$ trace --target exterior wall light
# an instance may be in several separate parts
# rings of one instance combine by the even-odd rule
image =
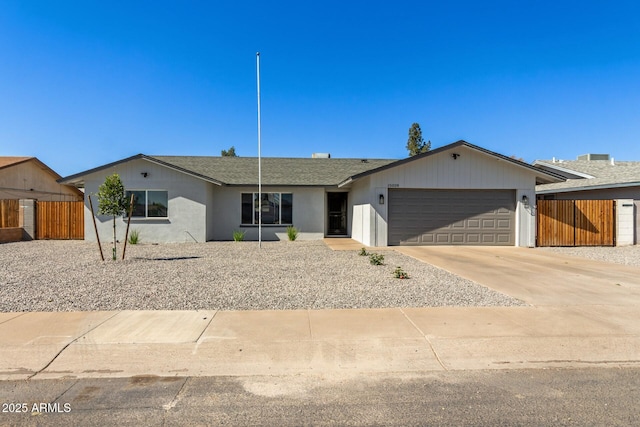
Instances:
[[[525,207],[528,207],[529,205],[529,199],[527,195],[523,195],[522,197],[522,201]]]
[[[379,203],[380,205],[384,205],[385,201],[385,198],[383,194],[380,194],[379,197]]]

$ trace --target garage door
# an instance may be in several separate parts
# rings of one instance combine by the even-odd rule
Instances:
[[[389,245],[515,245],[515,192],[511,190],[432,190],[410,189],[389,189],[389,218],[388,239]]]

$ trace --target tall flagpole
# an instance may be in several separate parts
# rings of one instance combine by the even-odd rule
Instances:
[[[262,196],[261,173],[261,118],[260,95],[260,54],[259,52],[256,53],[257,67],[257,95],[258,117],[258,186],[259,192],[258,205],[259,213],[258,217],[259,233],[259,248],[261,248],[262,236]]]

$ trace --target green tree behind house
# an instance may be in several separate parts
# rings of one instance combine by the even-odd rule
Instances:
[[[238,157],[235,151],[235,147],[233,146],[232,146],[228,149],[230,150],[221,150],[221,156],[228,157]]]
[[[410,128],[408,134],[409,135],[406,147],[409,152],[409,156],[414,156],[418,154],[424,153],[430,150],[431,146],[431,141],[425,142],[424,140],[420,126],[418,123],[413,123]]]

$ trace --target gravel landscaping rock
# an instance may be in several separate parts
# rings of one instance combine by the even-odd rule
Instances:
[[[640,246],[634,246],[610,247],[552,247],[538,248],[541,250],[559,253],[564,255],[577,256],[595,260],[640,267]]]
[[[0,312],[41,311],[148,310],[181,310],[214,309],[224,310],[357,308],[459,306],[502,306],[525,305],[521,301],[499,293],[443,270],[390,250],[375,250],[385,257],[383,266],[371,266],[368,257],[359,256],[357,251],[332,251],[321,241],[265,242],[260,250],[256,242],[219,242],[152,245],[148,244],[128,245],[126,261],[110,261],[110,245],[103,245],[106,261],[100,262],[97,245],[80,241],[32,241],[0,245]],[[399,265],[411,276],[408,280],[394,279],[391,273]]]

